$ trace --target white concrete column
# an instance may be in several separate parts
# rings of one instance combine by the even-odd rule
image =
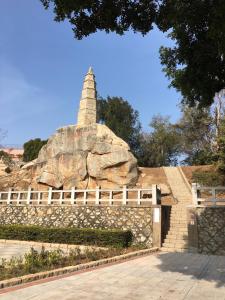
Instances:
[[[87,191],[85,189],[84,191],[83,204],[86,205],[87,203]]]
[[[157,205],[157,186],[158,185],[154,184],[152,186],[152,203],[153,205]]]
[[[59,203],[60,201],[60,206],[63,202],[63,191],[60,191],[60,198],[59,201],[60,199]]]
[[[98,205],[99,205],[100,201],[99,202],[100,198],[100,188],[98,185],[96,188],[96,195],[95,204]]]
[[[48,191],[48,205],[52,204],[51,203],[52,197],[52,187],[50,187]]]
[[[197,187],[197,183],[192,183],[192,197],[193,203],[196,207],[198,204],[198,194]]]
[[[20,203],[21,192],[18,192],[17,197],[17,205],[21,204]]]
[[[31,193],[32,189],[30,186],[28,189],[27,195],[27,199],[26,202],[28,206],[30,203],[31,197]]]
[[[122,204],[125,205],[127,204],[127,187],[125,184],[123,187],[123,195]]]
[[[113,192],[111,189],[109,192],[109,205],[112,205],[113,203]]]
[[[41,196],[41,192],[38,192],[38,200],[37,198],[38,206],[40,204]]]
[[[71,205],[74,204],[74,201],[76,197],[75,191],[75,187],[72,187],[71,190]]]
[[[12,190],[12,188],[9,188],[8,192],[7,203],[8,204],[10,204],[11,200]]]
[[[137,191],[137,204],[140,205],[141,203],[141,191],[139,188]]]

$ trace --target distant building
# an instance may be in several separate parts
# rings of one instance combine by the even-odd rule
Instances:
[[[22,148],[6,147],[2,147],[1,146],[0,151],[3,151],[7,153],[12,159],[12,160],[17,161],[21,161],[23,156],[24,150]]]

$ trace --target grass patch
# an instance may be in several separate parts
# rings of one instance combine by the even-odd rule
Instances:
[[[94,229],[82,228],[60,228],[54,227],[51,228],[39,226],[15,225],[0,225],[0,239],[22,240],[29,241],[33,241],[53,243],[62,243],[80,245],[90,245],[104,247],[127,247],[131,245],[132,241],[132,235],[131,231],[113,230]]]

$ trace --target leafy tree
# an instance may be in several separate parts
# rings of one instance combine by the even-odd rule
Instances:
[[[147,167],[157,167],[173,165],[177,165],[178,160],[181,150],[180,140],[180,136],[179,132],[173,124],[169,121],[169,117],[163,117],[159,115],[153,117],[150,123],[150,127],[152,128],[152,132],[143,135],[142,138],[140,147],[142,152],[140,156],[140,165]]]
[[[183,94],[183,102],[192,105],[199,103],[203,106],[211,104],[213,100],[215,93],[221,90],[225,85],[225,21],[224,17],[225,5],[225,0],[160,0],[88,0],[84,1],[72,0],[40,0],[46,9],[53,6],[55,16],[55,20],[59,22],[67,19],[71,24],[76,38],[81,39],[86,36],[99,30],[104,30],[107,32],[115,32],[122,35],[125,31],[131,30],[145,34],[152,30],[155,23],[161,31],[165,33],[169,32],[169,36],[175,43],[175,47],[162,47],[160,51],[161,62],[164,66],[164,71],[171,81],[171,85]]]
[[[225,62],[224,58],[225,52],[225,45],[224,41],[225,35],[225,21],[224,17],[225,5],[225,1],[221,0],[193,0],[189,1],[179,0],[164,0],[160,6],[158,17],[158,28],[164,32],[169,32],[169,37],[173,39],[175,43],[175,47],[162,47],[160,52],[161,54],[161,63],[165,66],[164,70],[171,81],[171,85],[183,94],[183,101],[191,105],[198,103],[202,105],[210,105],[213,101],[215,93],[221,90],[225,85]]]
[[[130,104],[127,101],[120,97],[107,97],[107,99],[99,99],[97,102],[98,117],[98,121],[108,126],[114,133],[125,141],[129,144],[133,153],[138,157],[139,147],[139,142],[141,127],[139,120],[139,115],[138,111],[134,110]]]
[[[216,154],[217,158],[217,166],[218,170],[224,174],[225,172],[225,118],[223,118],[220,123],[220,128],[219,133],[220,131],[218,138],[218,150]]]
[[[55,20],[59,22],[68,19],[72,26],[76,38],[80,39],[92,33],[94,33],[98,30],[105,30],[107,33],[111,31],[121,35],[131,28],[135,31],[145,34],[152,29],[152,25],[156,18],[157,0],[142,0],[138,1],[134,0],[85,0],[87,1],[77,0],[40,0],[46,9],[50,7],[51,2],[54,6]]]
[[[38,156],[38,154],[41,149],[47,142],[47,140],[42,140],[39,138],[35,138],[37,139],[32,139],[27,142],[23,145],[24,150],[23,157],[23,161],[28,162],[33,160],[37,158]]]
[[[218,150],[219,146],[218,145],[218,139],[220,135],[220,132],[221,120],[223,120],[225,116],[225,89],[223,89],[218,93],[216,93],[214,102],[211,108],[211,112],[213,120],[215,131],[215,150]]]
[[[14,163],[10,155],[3,150],[0,150],[0,161],[1,159],[8,168],[7,167],[8,171],[10,167],[13,167]]]
[[[190,165],[201,165],[210,164],[214,161],[213,148],[213,143],[215,139],[215,135],[213,123],[213,119],[210,113],[210,109],[206,108],[191,107],[183,106],[182,109],[182,117],[175,126],[180,132],[180,140],[182,147],[182,153],[187,157],[184,159],[184,163]]]

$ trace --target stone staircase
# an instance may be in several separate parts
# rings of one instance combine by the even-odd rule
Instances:
[[[163,251],[176,251],[183,252],[188,251],[188,233],[187,218],[187,214],[186,207],[192,203],[192,197],[190,188],[182,172],[179,167],[164,167],[164,170],[173,195],[177,202],[177,204],[172,206],[171,210],[170,219],[170,226],[167,234],[161,249]]]

